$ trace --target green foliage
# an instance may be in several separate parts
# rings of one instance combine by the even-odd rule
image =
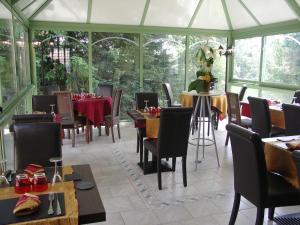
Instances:
[[[65,89],[66,84],[67,80],[66,67],[57,60],[53,63],[53,68],[47,72],[45,76],[45,80],[47,81],[47,85],[55,85],[55,84],[59,86],[62,90]]]
[[[88,85],[89,85],[88,81],[89,73],[89,67],[85,60],[82,58],[78,56],[72,56],[71,59],[71,65],[72,71],[70,75],[71,76],[68,76],[67,82],[71,88],[71,90],[73,90],[79,92],[84,91],[88,91],[89,89]],[[95,68],[91,69],[94,70],[94,69]]]

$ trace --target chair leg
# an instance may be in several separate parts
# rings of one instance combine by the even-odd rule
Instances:
[[[219,113],[216,113],[216,123],[215,130],[218,130],[219,118]]]
[[[186,163],[186,156],[183,156],[182,159],[182,166],[183,178],[183,182],[185,188],[187,185],[187,178]]]
[[[229,139],[229,135],[227,131],[227,133],[225,142],[225,146],[229,145],[228,144]]]
[[[144,159],[143,166],[143,170],[146,171],[148,166],[148,157],[149,153],[148,149],[144,148]]]
[[[136,152],[139,153],[139,134],[137,130],[137,148]]]
[[[108,137],[109,135],[109,128],[106,124],[105,126],[105,132]]]
[[[82,133],[84,133],[84,124],[82,127]]]
[[[111,130],[113,143],[115,143],[115,139],[114,135],[113,124],[111,126]]]
[[[117,125],[118,135],[119,139],[121,139],[120,131],[120,127],[118,123]]]
[[[98,126],[99,136],[101,136],[101,125]]]
[[[79,128],[76,128],[76,133],[79,134]]]
[[[268,216],[269,220],[273,220],[274,218],[275,207],[271,207],[273,208],[269,208],[268,211]]]
[[[159,190],[162,190],[161,175],[161,158],[159,157],[157,157],[157,170],[158,182],[158,186]]]
[[[258,207],[257,210],[256,221],[255,225],[261,225],[263,224],[264,216],[264,208],[260,207]]]
[[[70,139],[70,129],[67,129],[67,138]]]
[[[172,160],[172,171],[175,172],[176,168],[176,157],[173,157]]]
[[[75,130],[73,127],[72,132],[72,147],[75,147]]]
[[[235,193],[234,201],[232,210],[230,219],[229,224],[230,225],[234,225],[236,220],[239,209],[241,196],[239,193]]]

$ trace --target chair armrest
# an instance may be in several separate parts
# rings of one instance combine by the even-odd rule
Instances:
[[[300,183],[300,150],[295,150],[292,152],[292,156],[296,166],[298,177],[299,185]]]

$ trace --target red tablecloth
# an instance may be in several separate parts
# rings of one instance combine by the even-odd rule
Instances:
[[[104,97],[102,98],[90,98],[82,99],[74,101],[73,102],[74,111],[82,115],[86,116],[91,123],[95,126],[98,126],[105,121],[104,120],[105,115],[107,115],[111,113],[112,103],[112,98],[110,97]]]
[[[239,103],[241,104],[241,109],[242,107],[241,114],[243,116],[245,116],[251,118],[250,104],[247,102],[243,102]]]

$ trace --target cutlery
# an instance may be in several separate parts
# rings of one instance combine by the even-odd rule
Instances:
[[[54,197],[54,193],[49,193],[49,197],[48,195],[49,200],[49,204],[48,215],[53,215],[54,214],[53,205]]]
[[[56,211],[56,215],[61,215],[62,214],[60,205],[58,197],[58,193],[56,196],[57,196],[57,204]]]

